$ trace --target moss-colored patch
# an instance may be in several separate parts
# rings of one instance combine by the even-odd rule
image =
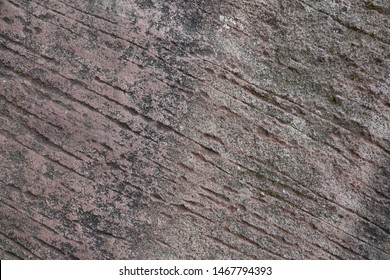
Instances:
[[[327,99],[330,104],[339,106],[343,103],[342,102],[339,98],[334,95],[329,95],[327,98]]]
[[[375,11],[384,15],[389,15],[390,11],[390,9],[384,6],[376,5],[374,3],[370,2],[367,1],[365,4],[366,9],[370,10]]]
[[[255,176],[256,178],[260,180],[264,180],[265,178],[263,175],[258,172],[254,171],[250,171],[250,174]]]
[[[256,178],[260,180],[264,180],[265,178],[262,174],[258,173],[255,173]]]
[[[347,79],[348,78],[352,81],[362,81],[362,80],[357,74],[353,73],[349,75],[347,75]]]

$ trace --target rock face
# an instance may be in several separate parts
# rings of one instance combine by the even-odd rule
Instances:
[[[0,258],[6,259],[313,259],[390,259],[390,4],[388,0],[292,0],[254,1],[187,0],[1,0],[0,8]]]

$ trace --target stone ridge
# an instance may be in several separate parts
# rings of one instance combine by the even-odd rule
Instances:
[[[3,0],[0,6],[0,259],[390,259],[390,2],[385,0],[344,1],[280,0],[267,1],[171,0],[93,0]]]

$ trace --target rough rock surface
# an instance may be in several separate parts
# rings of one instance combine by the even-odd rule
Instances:
[[[0,0],[0,259],[289,259],[390,259],[390,2],[386,0],[249,0],[244,1],[196,0]]]

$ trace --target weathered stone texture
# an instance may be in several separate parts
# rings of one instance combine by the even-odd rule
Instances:
[[[30,259],[307,259],[390,259],[390,2],[386,0],[345,0],[341,1],[281,0],[264,1],[176,0],[0,0],[0,257]]]

